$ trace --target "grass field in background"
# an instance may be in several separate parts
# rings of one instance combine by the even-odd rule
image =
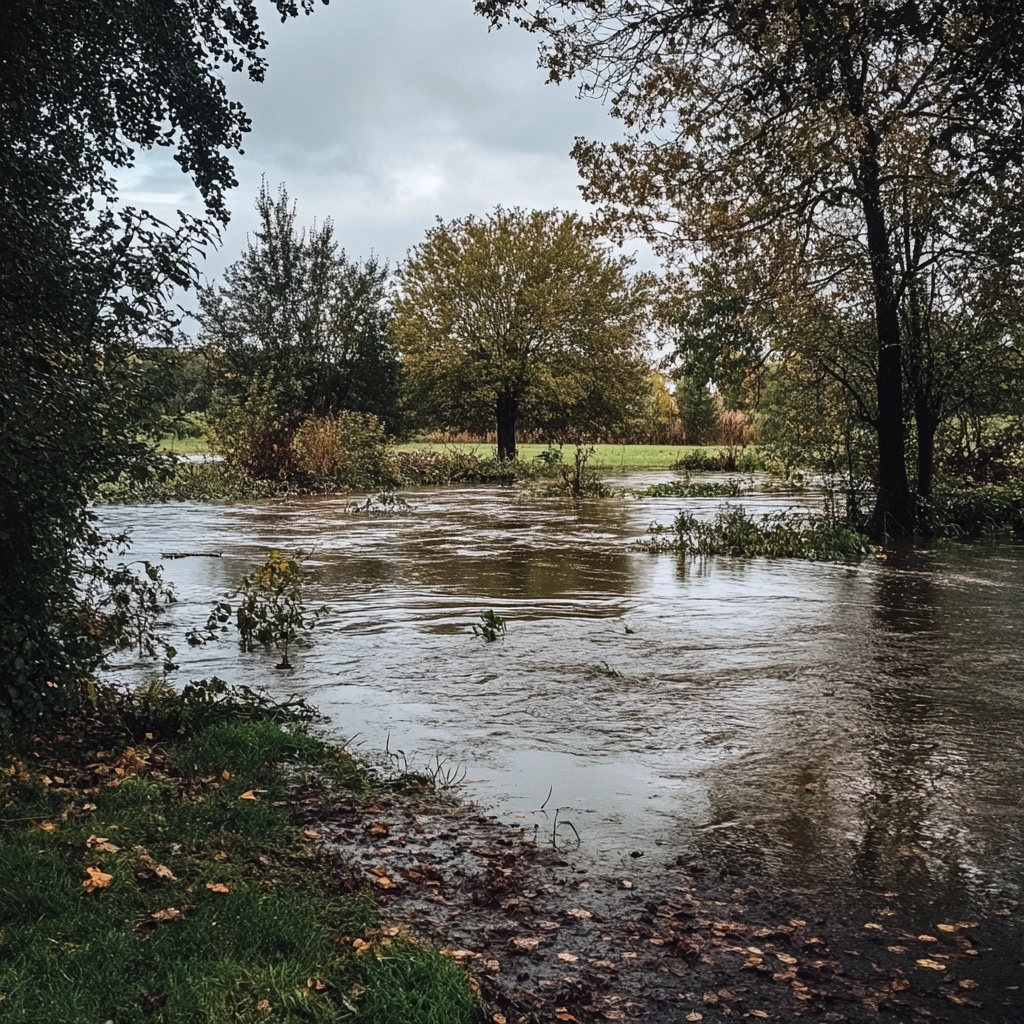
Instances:
[[[590,467],[607,469],[626,468],[667,469],[678,459],[684,455],[701,449],[697,446],[597,444],[589,463]],[[484,443],[442,443],[409,441],[396,446],[396,451],[433,450],[456,450],[475,453],[482,457],[491,456],[495,450],[493,445]],[[211,450],[205,437],[193,437],[178,439],[171,435],[165,435],[158,445],[162,452],[185,455],[206,453]],[[524,461],[532,460],[549,448],[543,444],[520,444],[518,457]],[[574,446],[568,445],[563,448],[563,461],[572,462]]]
[[[669,469],[677,459],[684,455],[701,449],[696,446],[597,444],[588,465],[594,468],[612,469],[625,468]],[[398,451],[408,451],[428,449],[439,450],[458,450],[470,452],[486,457],[494,453],[494,445],[479,443],[458,443],[446,444],[419,442],[408,442],[396,446]],[[548,446],[543,444],[521,444],[518,448],[518,457],[524,461],[529,461],[547,450]],[[563,460],[568,463],[572,462],[575,446],[567,445],[563,449]]]

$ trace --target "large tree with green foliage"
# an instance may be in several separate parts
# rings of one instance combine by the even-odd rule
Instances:
[[[877,442],[877,492],[873,520],[875,534],[909,534],[915,526],[915,505],[909,482],[905,384],[907,325],[901,322],[901,303],[908,292],[924,283],[936,260],[956,259],[966,239],[986,249],[990,240],[980,226],[1007,207],[997,194],[1020,191],[1019,169],[1024,152],[1021,88],[1024,70],[1024,25],[1012,6],[977,0],[566,0],[477,0],[477,9],[498,23],[509,16],[551,40],[543,55],[554,81],[582,75],[585,90],[610,97],[612,112],[624,121],[625,138],[611,145],[579,140],[574,151],[591,198],[603,204],[610,223],[645,234],[670,258],[686,264],[708,247],[721,257],[735,241],[760,248],[765,267],[787,272],[787,261],[808,267],[815,296],[860,308],[874,321],[873,392],[868,411]],[[946,230],[963,211],[971,211],[974,227],[961,220],[950,236]],[[901,208],[909,195],[914,209]]]
[[[250,125],[239,105],[228,99],[218,70],[223,67],[263,78],[265,40],[252,4],[225,0],[6,0],[0,7],[0,613],[0,725],[41,719],[73,704],[80,684],[122,633],[121,596],[129,580],[122,570],[104,568],[108,542],[97,530],[88,504],[103,481],[146,471],[147,446],[137,441],[146,417],[139,396],[140,369],[135,350],[140,341],[166,340],[175,323],[167,308],[170,290],[193,283],[195,255],[228,217],[224,192],[234,184],[229,155]],[[118,173],[132,164],[138,149],[168,148],[206,201],[207,217],[185,217],[172,227],[119,202]],[[274,0],[282,18],[312,8],[312,0]]]
[[[304,230],[298,227],[296,209],[282,185],[275,198],[264,182],[256,202],[259,224],[241,258],[226,270],[223,282],[200,289],[201,341],[221,351],[238,393],[243,393],[256,380],[272,387],[286,411],[325,415],[350,410],[375,414],[394,430],[397,424],[399,366],[392,342],[387,268],[372,257],[362,262],[350,260],[335,241],[331,220]]]
[[[400,295],[396,304],[396,331],[414,404],[431,425],[483,429],[496,424],[498,458],[510,459],[516,456],[516,429],[521,420],[560,437],[609,434],[621,426],[647,401],[649,369],[641,358],[651,285],[643,275],[629,276],[630,258],[611,254],[579,214],[499,208],[486,218],[471,216],[446,223],[439,221],[399,270]]]

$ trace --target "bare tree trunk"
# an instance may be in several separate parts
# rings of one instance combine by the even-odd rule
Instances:
[[[496,409],[497,433],[497,453],[499,461],[508,461],[513,460],[517,457],[516,436],[515,432],[518,409],[518,400],[511,395],[503,394],[498,397]]]
[[[881,199],[880,172],[877,157],[877,138],[869,137],[868,147],[861,158],[859,180],[873,278],[878,342],[878,364],[876,377],[878,458],[877,498],[870,529],[874,538],[911,536],[914,532],[916,511],[906,469],[906,432],[904,416],[902,346],[898,304],[893,285],[894,269]]]

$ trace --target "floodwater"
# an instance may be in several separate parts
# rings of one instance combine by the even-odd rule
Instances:
[[[222,553],[163,562],[180,598],[165,622],[174,639],[205,620],[209,607],[272,549],[311,551],[308,603],[330,609],[289,673],[276,671],[273,653],[242,654],[230,639],[192,652],[181,642],[179,681],[212,676],[306,695],[332,718],[331,729],[368,755],[388,749],[399,762],[465,774],[464,792],[503,818],[550,838],[556,810],[581,836],[580,855],[599,865],[636,864],[631,851],[659,861],[707,857],[804,893],[871,907],[884,892],[908,920],[939,910],[950,915],[1017,902],[1024,879],[1024,653],[1024,547],[1006,543],[955,545],[854,565],[719,558],[703,564],[630,548],[655,519],[667,524],[680,508],[711,513],[721,501],[619,498],[573,502],[525,496],[511,488],[461,487],[408,492],[408,513],[373,516],[346,511],[351,498],[304,498],[254,506],[160,505],[101,509],[106,526],[134,531],[133,557],[159,560],[162,552]],[[472,636],[471,625],[489,608],[506,618],[508,635],[493,644]],[[789,507],[800,499],[759,495],[740,500],[757,510]],[[669,475],[645,473],[611,481],[639,487]]]

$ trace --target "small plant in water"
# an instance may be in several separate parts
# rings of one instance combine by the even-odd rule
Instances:
[[[326,611],[325,607],[309,610],[303,601],[302,551],[290,558],[272,550],[264,564],[245,577],[238,591],[228,597],[238,599],[233,610],[230,600],[218,602],[207,621],[207,635],[212,636],[217,631],[225,631],[233,613],[243,650],[251,650],[258,644],[281,651],[281,661],[276,667],[280,669],[290,669],[289,650],[302,633],[313,629],[317,621]]]
[[[506,634],[506,626],[505,619],[490,609],[480,615],[481,622],[473,624],[472,629],[473,635],[481,638],[488,643],[495,641]]]

